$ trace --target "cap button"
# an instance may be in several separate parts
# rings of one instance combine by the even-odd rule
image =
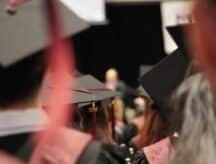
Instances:
[[[131,161],[132,160],[128,157],[126,158],[125,159],[126,164],[132,164]]]

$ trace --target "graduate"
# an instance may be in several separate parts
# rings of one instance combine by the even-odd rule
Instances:
[[[0,156],[3,163],[11,163],[8,161],[13,161],[13,163],[55,163],[67,164],[76,163],[80,164],[85,163],[122,163],[125,161],[124,157],[112,152],[118,152],[115,147],[104,145],[98,142],[94,142],[92,136],[63,126],[54,120],[58,118],[55,112],[61,115],[67,112],[60,108],[56,111],[49,111],[45,113],[42,108],[42,104],[40,92],[45,71],[44,51],[39,51],[46,47],[44,40],[45,39],[41,24],[43,19],[40,9],[41,1],[31,1],[20,8],[25,10],[19,10],[18,14],[11,17],[1,11],[2,22],[0,30],[1,36],[1,50],[0,59],[1,67],[0,71],[1,83],[0,119],[2,123],[0,130],[0,148],[2,152]],[[53,56],[49,59],[56,57],[56,52],[69,53],[69,49],[65,49],[65,44],[58,35],[54,34],[51,44],[51,48],[57,48],[56,51],[49,51]],[[54,17],[49,17],[52,24],[57,28],[59,24],[55,22],[56,17],[52,15],[55,9],[55,1],[46,1],[46,6],[48,10],[48,15]],[[67,26],[70,35],[86,28],[86,24],[81,23],[76,26],[75,31],[70,29],[72,29],[69,22]],[[56,70],[59,79],[64,81],[65,74],[58,74],[62,71],[58,64],[52,62],[54,70]],[[61,102],[52,102],[60,107],[64,101],[60,96],[58,101],[58,96],[63,94],[59,92],[55,93],[53,100]],[[75,16],[69,10],[65,9],[63,14],[67,18],[71,18]],[[25,26],[27,21],[31,21],[33,26]],[[35,12],[28,13],[28,8],[33,8]],[[4,33],[9,34],[13,34],[9,39]],[[42,135],[36,135],[33,139],[31,136],[37,133]],[[24,28],[16,28],[17,24]],[[57,88],[63,89],[58,84]],[[49,26],[50,30],[52,31],[52,26]],[[59,120],[63,123],[65,120]],[[56,63],[62,64],[60,61]],[[71,90],[67,93],[71,94]],[[47,125],[52,125],[51,128]],[[49,107],[49,103],[46,105]]]
[[[199,0],[195,2],[193,9],[193,15],[196,21],[191,31],[187,31],[190,51],[190,55],[197,61],[197,66],[200,72],[202,70],[202,74],[198,74],[191,78],[186,81],[179,89],[177,93],[178,98],[176,102],[177,104],[176,106],[178,110],[183,110],[184,115],[183,124],[179,127],[182,135],[179,140],[177,147],[176,155],[172,163],[186,163],[188,164],[195,163],[199,164],[204,163],[213,164],[215,161],[215,152],[216,154],[215,145],[215,94],[215,65],[215,52],[216,54],[215,45],[215,37],[211,37],[216,34],[215,9],[215,1],[203,0]],[[180,101],[181,106],[178,105]]]
[[[1,79],[1,100],[0,105],[1,113],[0,111],[2,125],[1,128],[1,139],[0,148],[3,152],[18,158],[22,161],[31,162],[32,154],[37,143],[31,136],[36,133],[41,132],[45,130],[50,119],[48,115],[43,111],[40,97],[40,93],[44,75],[46,69],[44,52],[42,49],[48,45],[45,41],[46,35],[45,37],[43,22],[43,12],[41,11],[42,1],[32,1],[22,6],[17,14],[12,16],[7,14],[4,10],[0,10],[1,20],[1,26],[0,30],[1,40],[0,65],[1,63],[0,75]],[[69,35],[76,33],[89,26],[81,22],[78,27],[68,31]],[[64,13],[64,19],[68,16],[74,18],[76,23],[79,19],[74,14],[62,6]],[[83,147],[87,146],[88,142],[91,140],[91,136],[83,135],[87,137],[84,141]],[[6,2],[1,2],[1,8],[3,9]],[[73,132],[69,131],[68,134],[81,134],[79,133]],[[27,12],[31,7],[34,12],[29,13]],[[72,24],[67,24],[69,30]],[[63,130],[62,135],[68,131]],[[69,139],[73,140],[73,136]]]
[[[136,152],[132,159],[133,163],[144,163],[155,163],[166,164],[171,158],[174,154],[174,145],[176,138],[175,129],[172,124],[179,124],[177,123],[172,123],[170,120],[172,116],[170,115],[174,114],[170,101],[171,96],[184,79],[185,79],[188,68],[190,62],[187,56],[182,53],[181,49],[178,49],[165,58],[160,62],[151,70],[142,77],[140,81],[142,86],[148,94],[152,101],[152,103],[145,113],[143,127],[142,132],[141,130],[140,135],[133,139],[133,142],[142,150]],[[159,78],[167,76],[171,79],[164,80],[160,80]],[[155,86],[155,82],[157,82],[160,81],[160,83],[156,83],[157,86]],[[159,151],[161,153],[155,153]]]
[[[115,98],[120,94],[116,92],[108,89],[107,89],[104,84],[97,79],[91,75],[84,75],[76,77],[75,76],[74,83],[75,86],[68,90],[74,97],[69,99],[65,100],[65,104],[70,104],[75,105],[75,109],[74,113],[75,115],[71,122],[73,127],[85,132],[90,133],[98,140],[113,143],[115,135],[112,139],[112,133],[116,128],[112,129],[112,124],[115,120],[114,111]],[[41,97],[42,101],[45,102],[43,105],[46,109],[46,100],[47,94],[55,87],[50,84],[48,78],[44,84],[45,89]],[[65,76],[65,80],[69,80],[72,84],[72,78],[69,74]],[[50,73],[49,77],[52,76],[51,73]]]

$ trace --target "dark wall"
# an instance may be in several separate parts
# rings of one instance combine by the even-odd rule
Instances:
[[[93,26],[88,30],[74,37],[75,46],[77,63],[78,69],[82,72],[86,73],[90,73],[103,80],[105,71],[110,67],[115,67],[120,70],[121,79],[125,80],[129,84],[133,86],[137,85],[137,80],[139,72],[139,64],[154,64],[158,62],[165,54],[163,48],[161,22],[160,5],[158,4],[140,4],[138,5],[107,5],[107,15],[109,23],[108,25],[98,26]]]

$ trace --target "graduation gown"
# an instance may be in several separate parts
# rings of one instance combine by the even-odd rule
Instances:
[[[143,151],[141,150],[140,150],[136,152],[132,158],[132,164],[149,164],[147,159]]]
[[[52,139],[45,143],[42,143],[42,147],[41,149],[39,145],[38,152],[37,150],[35,151],[36,157],[33,156],[30,163],[33,164],[48,164],[46,163],[55,164],[87,164],[85,163],[92,164],[120,164],[124,163],[125,158],[125,154],[116,146],[108,144],[101,144],[100,142],[92,141],[92,139],[90,135],[75,131],[75,130],[65,128],[58,133],[58,137],[55,137],[53,141],[52,140]]]
[[[32,163],[30,164],[39,163],[41,164],[46,163],[76,164],[74,163],[81,164],[119,164],[123,163],[125,157],[123,153],[120,152],[117,146],[106,144],[102,144],[98,142],[93,141],[90,135],[86,134],[67,128],[63,128],[59,131],[53,136],[49,138],[49,141],[44,144],[37,146],[30,137],[32,133],[35,133],[45,129],[47,119],[44,112],[39,109],[28,109],[24,111],[10,111],[0,112],[0,160],[6,164],[9,162],[10,164],[23,163]],[[39,150],[39,153],[36,151]],[[37,154],[36,156],[33,154]]]
[[[169,137],[166,138],[149,146],[145,147],[140,151],[137,152],[132,159],[132,163],[135,164],[165,164],[169,163],[169,161],[174,154],[174,150],[171,142]]]

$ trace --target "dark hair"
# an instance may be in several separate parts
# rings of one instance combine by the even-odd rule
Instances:
[[[17,62],[10,66],[5,68],[1,68],[0,71],[0,106],[4,107],[22,101],[27,98],[31,96],[41,85],[45,69],[43,56],[44,56],[42,51],[40,51],[22,60]]]
[[[168,130],[167,132],[168,125],[164,118],[163,118],[161,113],[160,110],[155,108],[156,107],[154,103],[153,105],[150,99],[148,99],[147,108],[145,114],[144,112],[144,117],[145,121],[144,125],[142,129],[140,140],[138,141],[139,147],[142,147],[147,146],[159,141],[164,138],[168,136]]]
[[[96,131],[97,131],[96,135],[97,139],[103,142],[110,142],[109,129],[109,118],[110,120],[108,109],[109,111],[107,102],[103,101],[104,102],[100,102],[96,103],[97,110],[96,115]],[[92,113],[88,111],[91,107],[91,104],[90,106],[86,106],[79,109],[79,111],[80,111],[83,123],[83,128],[82,130],[86,132],[90,133],[93,127],[92,122]]]
[[[167,137],[166,132],[165,124],[158,111],[156,110],[152,110],[151,113],[150,111],[146,117],[144,126],[142,130],[141,143],[142,147],[147,146],[159,141],[160,140],[166,137]]]

